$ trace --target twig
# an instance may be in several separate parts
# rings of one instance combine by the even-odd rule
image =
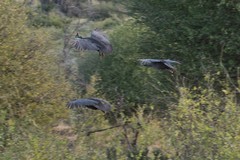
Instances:
[[[234,84],[227,70],[223,64],[222,60],[223,58],[224,48],[225,44],[224,42],[221,46],[220,57],[220,65],[223,69],[224,73],[225,73],[227,78],[231,84],[236,90],[239,94],[240,93],[240,89]]]
[[[132,147],[128,137],[127,134],[127,130],[125,125],[123,125],[124,134],[123,132],[123,134],[127,142],[129,151],[132,151]]]
[[[136,146],[135,147],[137,146],[137,141],[139,133],[139,132],[140,131],[136,130],[132,144],[132,146]]]
[[[90,131],[87,132],[87,136],[89,136],[94,133],[105,131],[111,129],[117,128],[123,126],[122,123],[121,125],[117,125],[112,127],[101,129]],[[82,132],[84,132],[83,130]]]

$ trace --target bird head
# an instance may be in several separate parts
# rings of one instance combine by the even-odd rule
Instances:
[[[82,36],[81,36],[77,33],[75,36],[75,38],[82,38]]]

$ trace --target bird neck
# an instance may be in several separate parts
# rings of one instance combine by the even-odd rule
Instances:
[[[82,38],[80,39],[84,38],[77,33],[75,37],[76,38]]]

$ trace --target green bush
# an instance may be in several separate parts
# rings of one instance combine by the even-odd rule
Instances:
[[[175,151],[174,159],[183,159],[187,160],[194,159],[225,159],[223,160],[232,159],[240,159],[239,139],[240,125],[239,126],[240,118],[240,106],[237,102],[238,98],[235,93],[235,89],[229,87],[225,81],[223,83],[225,84],[221,92],[220,92],[212,87],[212,80],[206,82],[208,89],[203,86],[195,87],[191,90],[186,88],[180,88],[180,98],[178,104],[177,104],[169,108],[169,119],[162,121],[163,126],[163,131],[166,135],[166,141],[170,142],[172,147]]]
[[[57,28],[64,28],[67,23],[69,23],[69,20],[66,19],[62,17],[54,15],[48,14],[49,15],[41,13],[40,14],[32,15],[30,19],[30,24],[36,27],[49,27],[53,26]]]

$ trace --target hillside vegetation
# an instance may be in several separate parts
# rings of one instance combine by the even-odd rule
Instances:
[[[218,0],[212,1],[200,0],[129,0],[38,0],[0,0],[0,118],[0,159],[63,160],[170,160],[204,160],[208,159],[231,160],[240,159],[240,49],[240,2],[233,0]],[[71,47],[71,41],[77,33],[83,36],[89,36],[91,31],[95,28],[99,28],[108,35],[113,47],[113,53],[100,58],[97,52],[89,51],[77,51]],[[108,100],[112,106],[112,112],[104,113],[100,111],[80,108],[71,110],[66,107],[68,101],[75,99],[96,97]],[[145,58],[170,59],[181,62],[174,73],[141,66],[137,60]]]

